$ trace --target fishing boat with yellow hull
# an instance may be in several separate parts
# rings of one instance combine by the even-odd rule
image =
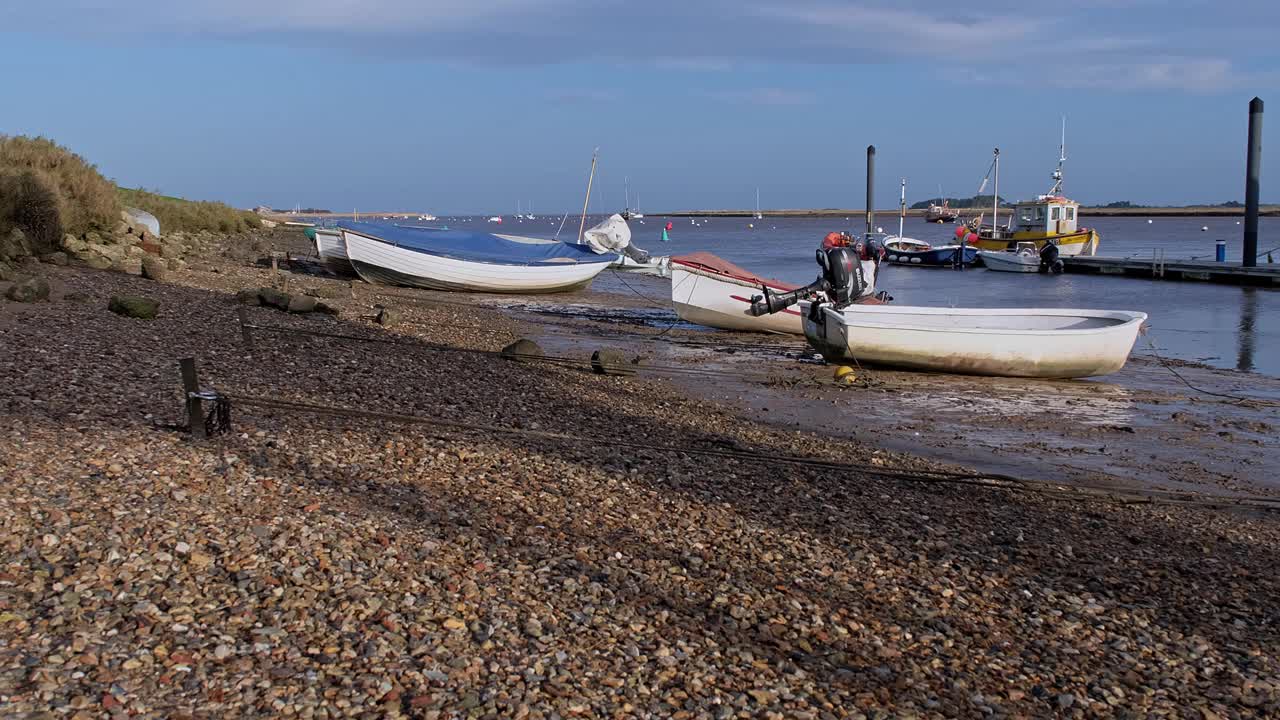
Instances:
[[[1016,203],[1012,215],[1004,225],[1000,224],[998,187],[1000,150],[995,148],[992,166],[995,178],[995,186],[992,224],[983,226],[981,215],[969,223],[970,228],[978,237],[970,243],[984,251],[1015,251],[1020,243],[1034,242],[1037,251],[1050,244],[1057,246],[1062,256],[1095,255],[1101,238],[1096,230],[1078,225],[1079,203],[1065,197],[1062,192],[1063,166],[1065,159],[1065,121],[1059,163],[1052,175],[1054,184],[1048,193],[1039,196],[1035,199]]]

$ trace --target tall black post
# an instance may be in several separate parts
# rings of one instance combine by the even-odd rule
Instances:
[[[875,160],[876,150],[874,145],[868,145],[867,150],[866,173],[866,235],[868,236],[874,231],[874,188]]]
[[[1262,127],[1264,102],[1255,96],[1249,104],[1248,142],[1246,177],[1245,212],[1242,265],[1247,268],[1256,266],[1258,251],[1258,229]]]

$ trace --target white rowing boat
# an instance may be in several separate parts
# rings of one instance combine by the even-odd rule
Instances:
[[[800,303],[806,339],[829,361],[850,360],[917,370],[1011,377],[1070,378],[1110,374],[1123,368],[1147,315],[1142,312],[1038,308],[1024,309],[943,308],[899,306],[850,306],[840,310],[824,304],[815,317],[810,317],[811,303]]]
[[[721,329],[773,333],[800,334],[804,332],[798,309],[789,308],[773,314],[754,316],[749,313],[752,297],[762,294],[762,286],[768,286],[772,291],[787,292],[796,289],[796,285],[762,277],[709,253],[699,252],[670,258],[673,308],[680,318],[688,322]],[[870,283],[859,303],[880,304],[874,297],[875,262],[864,260],[864,272]]]
[[[340,229],[336,228],[316,227],[314,231],[314,242],[318,256],[334,271],[340,274],[351,275],[355,272],[348,258]]]
[[[615,257],[597,254],[585,246],[535,238],[410,226],[351,222],[339,223],[349,260],[361,278],[371,283],[446,290],[505,293],[545,293],[584,289]]]

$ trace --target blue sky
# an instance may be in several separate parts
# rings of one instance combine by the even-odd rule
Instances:
[[[908,177],[910,199],[975,193],[997,144],[1002,150],[1001,195],[1024,197],[1046,191],[1057,153],[1060,116],[1068,116],[1067,191],[1082,202],[1192,203],[1242,199],[1247,100],[1274,97],[1269,136],[1280,134],[1280,2],[1089,0],[1068,4],[814,1],[412,0],[47,0],[0,5],[0,133],[44,134],[72,147],[122,184],[243,205],[429,210],[438,213],[513,212],[518,200],[546,213],[580,207],[591,150],[601,147],[596,210],[621,208],[625,175],[645,210],[751,206],[757,185],[765,207],[861,207],[866,144],[878,146],[877,206],[894,206],[899,176]],[[1264,157],[1263,200],[1280,201],[1280,141],[1271,141]]]

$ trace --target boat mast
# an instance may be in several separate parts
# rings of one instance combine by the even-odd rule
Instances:
[[[904,235],[904,227],[906,207],[905,196],[906,180],[902,177],[901,184],[900,215],[899,222],[899,231],[898,236],[900,240]]]
[[[1048,194],[1050,196],[1056,196],[1060,195],[1062,191],[1063,171],[1063,165],[1066,159],[1065,154],[1065,116],[1062,117],[1062,133],[1060,147],[1060,156],[1057,167],[1053,173],[1052,177],[1054,184]]]
[[[598,146],[593,152],[590,174],[580,223],[580,228],[578,236],[578,243],[581,244],[585,227],[585,219],[587,212],[597,162],[598,150]]]
[[[624,211],[629,212],[630,208],[629,201],[629,180],[627,176],[624,176]]]
[[[998,193],[999,171],[999,160],[1000,152],[997,146],[994,150],[994,178],[993,201],[993,210],[992,233],[994,238],[997,231],[998,225]]]

